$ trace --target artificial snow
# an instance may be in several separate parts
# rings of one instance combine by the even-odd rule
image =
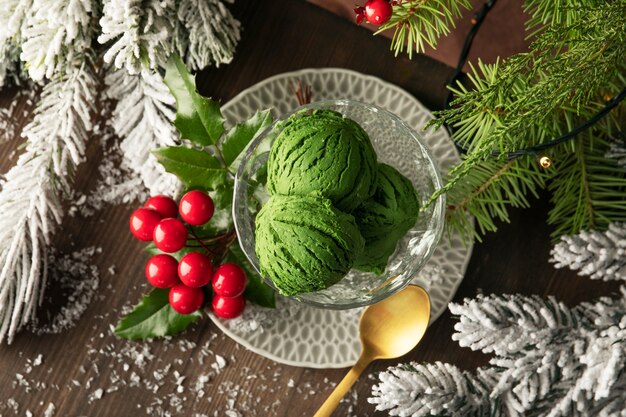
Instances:
[[[38,326],[36,322],[31,328],[35,334],[51,333],[56,334],[75,326],[96,295],[99,285],[99,273],[97,268],[92,264],[94,256],[102,252],[101,248],[93,247],[88,247],[70,254],[60,254],[52,250],[48,259],[49,271],[48,275],[49,285],[60,288],[67,293],[64,304],[55,315],[45,324]],[[33,366],[37,366],[34,362]]]

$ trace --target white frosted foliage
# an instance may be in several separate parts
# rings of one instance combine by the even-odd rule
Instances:
[[[106,93],[108,97],[117,99],[110,123],[117,135],[122,139],[120,146],[122,151],[124,168],[133,172],[140,178],[152,195],[159,194],[175,195],[179,187],[179,182],[175,176],[166,172],[162,166],[158,163],[151,151],[160,147],[176,145],[178,136],[172,124],[175,100],[159,74],[144,69],[139,75],[130,75],[123,70],[108,73],[105,80],[107,86]]]
[[[373,397],[369,398],[369,402],[376,405],[376,410],[387,410],[391,416],[399,416],[403,417],[416,416],[442,415],[459,417],[474,415],[475,410],[484,409],[486,413],[490,408],[489,391],[482,381],[476,378],[470,373],[462,371],[453,365],[437,362],[433,364],[422,364],[412,363],[392,368],[379,375],[380,383],[373,387]]]
[[[0,89],[9,83],[12,78],[18,78],[16,73],[18,68],[19,56],[19,49],[9,42],[0,45]]]
[[[579,275],[588,276],[593,279],[610,280],[626,280],[626,223],[611,223],[606,231],[599,231],[595,230],[583,231],[576,235],[562,237],[559,243],[554,246],[551,252],[551,260],[557,268],[568,268],[577,271]]]
[[[178,17],[181,31],[177,31],[176,45],[179,52],[185,59],[186,65],[195,70],[199,70],[213,64],[217,66],[223,63],[228,63],[232,60],[235,48],[240,38],[240,24],[220,0],[181,0],[178,9]]]
[[[460,370],[452,365],[439,363],[400,365],[380,374],[380,383],[374,386],[370,400],[378,410],[387,410],[391,416],[413,417],[432,416],[548,416],[552,417],[591,416],[624,417],[626,400],[626,287],[622,287],[620,296],[616,298],[602,298],[594,303],[583,303],[574,308],[569,308],[553,299],[544,300],[535,296],[510,295],[506,296],[479,296],[474,299],[466,299],[463,304],[450,304],[451,313],[460,317],[453,338],[462,346],[494,355],[489,366],[472,373]]]
[[[51,235],[63,217],[60,205],[61,192],[70,185],[70,172],[82,160],[91,127],[91,112],[97,85],[92,73],[87,68],[81,67],[48,84],[44,88],[33,119],[24,129],[23,134],[27,140],[25,151],[21,154],[16,165],[6,175],[6,180],[0,193],[0,210],[3,214],[0,218],[0,342],[6,338],[9,342],[17,331],[34,317],[36,307],[40,303],[46,278],[47,247]]]
[[[140,73],[143,65],[153,69],[165,63],[172,49],[172,37],[174,29],[176,12],[174,0],[105,0],[103,8],[103,15],[100,22],[102,32],[98,37],[98,41],[103,44],[110,44],[104,58],[107,63],[113,63],[116,68],[125,68],[131,75]]]
[[[94,12],[97,7],[93,0],[56,0],[52,2],[45,0],[34,0],[30,14],[27,16],[22,33],[23,40],[21,58],[25,65],[31,78],[36,81],[46,78],[51,78],[56,74],[62,74],[67,68],[81,63],[85,52],[90,48],[93,32],[93,25],[91,21]]]
[[[2,0],[2,7],[0,7],[0,46],[11,40],[16,43],[18,42],[23,23],[32,6],[33,0]]]

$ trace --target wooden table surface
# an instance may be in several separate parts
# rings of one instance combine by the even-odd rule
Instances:
[[[135,302],[147,288],[143,276],[143,266],[147,258],[140,243],[131,239],[127,230],[127,220],[133,206],[108,207],[88,218],[66,216],[53,244],[62,251],[68,252],[91,246],[103,248],[94,261],[100,271],[99,296],[89,307],[76,327],[61,334],[36,336],[26,330],[18,335],[11,346],[0,346],[0,416],[30,415],[81,416],[311,416],[337,382],[343,377],[345,370],[314,370],[281,365],[252,353],[225,337],[207,318],[180,337],[147,343],[129,342],[115,338],[109,330],[117,321],[122,307]],[[199,73],[198,84],[200,91],[226,102],[243,89],[271,75],[307,67],[344,67],[380,77],[404,88],[433,110],[441,107],[445,93],[444,82],[452,69],[423,56],[394,58],[388,50],[388,41],[303,1],[281,0],[269,2],[238,1],[233,11],[245,28],[233,63]],[[549,230],[545,224],[548,203],[545,197],[528,210],[513,212],[511,221],[476,245],[466,276],[455,298],[456,302],[480,292],[553,295],[570,305],[614,292],[618,285],[591,281],[567,271],[555,270],[548,262],[550,245]],[[413,351],[398,361],[382,361],[368,368],[370,375],[403,361],[448,361],[468,371],[486,363],[489,357],[459,347],[450,339],[455,321],[447,311],[431,327],[422,343]],[[387,415],[375,412],[367,402],[374,379],[366,376],[358,382],[347,400],[336,412],[337,416]],[[95,138],[88,151],[90,162],[82,165],[76,176],[77,188],[88,191],[97,182],[97,162],[101,149]],[[0,172],[4,173],[17,160],[14,151],[18,141],[14,140],[0,146]],[[7,107],[15,90],[9,90],[0,95],[1,104]],[[18,128],[25,122],[21,110],[29,105],[20,102]],[[107,272],[113,265],[115,274]]]

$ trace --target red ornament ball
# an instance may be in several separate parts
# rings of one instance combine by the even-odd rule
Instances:
[[[178,214],[178,206],[176,202],[171,197],[163,195],[157,195],[148,199],[144,206],[144,207],[153,209],[160,213],[163,218],[176,218]]]
[[[182,284],[178,284],[171,288],[169,292],[169,302],[172,308],[177,312],[181,314],[190,314],[198,310],[202,305],[204,301],[204,294],[202,289],[188,287]]]
[[[377,26],[387,22],[390,18],[392,14],[392,6],[389,1],[385,0],[368,0],[365,4],[365,16],[369,23]]]
[[[167,218],[160,221],[154,229],[153,238],[155,244],[157,248],[164,252],[171,253],[176,252],[184,247],[187,239],[187,231],[184,225],[180,220],[172,218]]]
[[[183,257],[178,265],[178,275],[183,283],[187,286],[192,287],[201,287],[206,285],[211,282],[212,274],[212,263],[210,258],[198,252],[192,252],[187,254]]]
[[[131,214],[129,224],[131,233],[138,239],[144,241],[151,241],[153,238],[153,233],[158,223],[162,220],[162,216],[155,210],[147,208],[140,208]]]
[[[245,299],[243,296],[235,297],[226,297],[216,294],[213,298],[212,303],[212,307],[214,312],[218,317],[226,319],[231,319],[237,317],[243,313],[245,306]]]
[[[247,282],[246,272],[238,265],[231,263],[224,263],[217,268],[213,274],[212,287],[215,293],[224,297],[235,297],[239,296],[244,292]]]
[[[181,198],[179,205],[179,212],[184,221],[191,225],[198,226],[205,224],[210,220],[214,212],[214,204],[212,199],[206,192],[195,190],[187,193]]]
[[[150,258],[145,268],[145,275],[150,284],[158,288],[170,288],[179,283],[180,283],[178,276],[178,261],[172,256],[165,254],[159,254]]]

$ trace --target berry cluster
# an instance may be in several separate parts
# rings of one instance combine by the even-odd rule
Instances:
[[[212,283],[213,293],[212,306],[216,315],[223,318],[233,318],[238,316],[244,311],[245,301],[243,295],[247,281],[245,271],[238,265],[231,263],[220,264],[214,271],[212,259],[205,254],[197,251],[187,253],[179,261],[169,253],[178,252],[187,245],[188,231],[184,222],[191,226],[202,226],[212,218],[214,211],[214,203],[210,196],[204,192],[195,190],[184,194],[178,205],[171,197],[160,195],[151,197],[142,208],[137,209],[130,217],[130,231],[138,239],[144,241],[153,241],[157,248],[166,253],[153,256],[146,265],[145,274],[148,282],[156,288],[169,288],[169,302],[173,309],[181,314],[190,314],[196,311],[204,304],[205,296],[204,288]],[[202,240],[195,238],[202,245]],[[178,219],[179,214],[183,221]]]
[[[357,6],[354,10],[356,17],[356,23],[360,25],[362,23],[366,20],[370,23],[378,26],[384,24],[391,18],[393,5],[397,4],[397,1],[379,0],[367,0],[364,6]]]

